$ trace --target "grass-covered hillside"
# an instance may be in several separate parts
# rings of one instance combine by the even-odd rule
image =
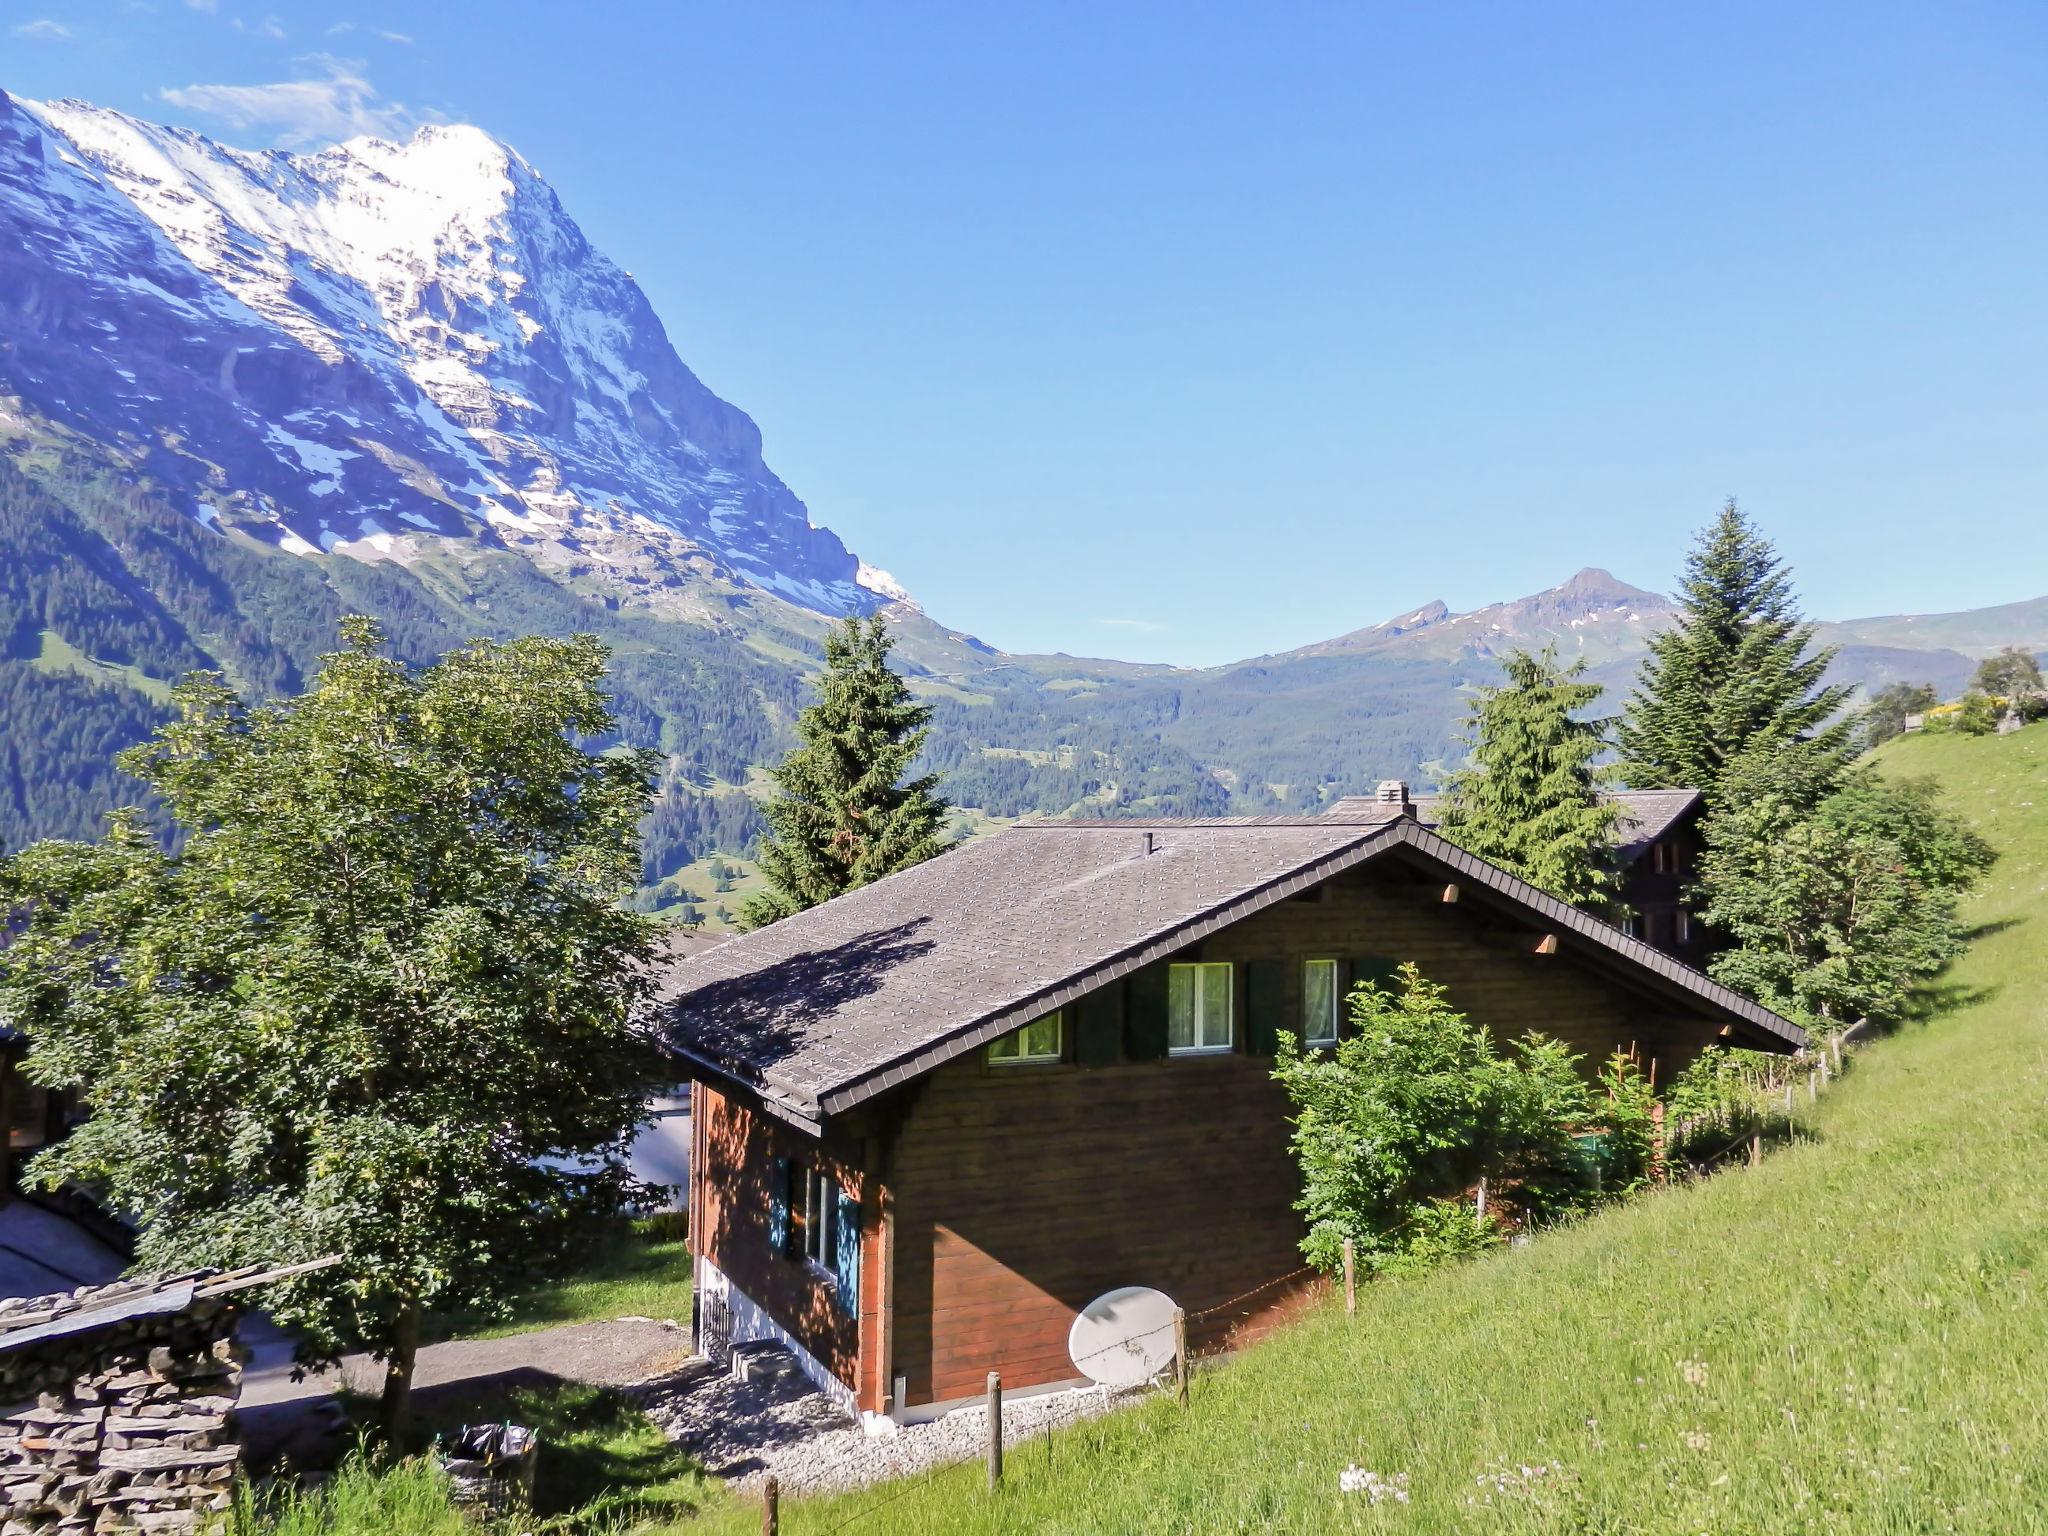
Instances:
[[[974,1466],[921,1486],[784,1506],[784,1531],[822,1534],[868,1508],[851,1532],[1332,1532],[1874,1533],[2048,1531],[2048,1214],[2039,1191],[2048,1157],[2048,725],[2003,738],[1923,737],[1894,744],[1885,757],[1892,772],[1937,774],[2006,855],[1972,908],[1983,934],[1924,1019],[1861,1051],[1849,1076],[1805,1118],[1804,1136],[1762,1166],[1647,1199],[1460,1270],[1368,1287],[1353,1320],[1329,1308],[1234,1364],[1199,1375],[1189,1413],[1164,1400],[1012,1454],[1003,1492],[989,1497]],[[1339,1491],[1349,1465],[1406,1481],[1407,1502]],[[758,1514],[736,1507],[674,1530],[758,1530]]]

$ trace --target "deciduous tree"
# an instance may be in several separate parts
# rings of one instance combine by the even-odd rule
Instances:
[[[1933,975],[1961,952],[1965,938],[1957,901],[1993,862],[1992,849],[1942,802],[1929,780],[1888,781],[1866,767],[1842,777],[1822,745],[1810,742],[1760,746],[1730,766],[1721,803],[1706,819],[1702,882],[1705,920],[1730,941],[1710,966],[1715,977],[1811,1028],[1831,1034],[1864,1017],[1897,1020],[1913,983]]]
[[[44,1184],[85,1184],[139,1222],[138,1265],[156,1270],[341,1255],[343,1264],[266,1291],[266,1307],[303,1331],[304,1359],[360,1347],[387,1361],[383,1421],[394,1432],[405,1416],[422,1316],[433,1309],[490,1307],[586,1213],[616,1208],[634,1190],[624,1153],[662,1064],[630,1017],[654,951],[652,925],[619,905],[638,875],[637,829],[654,765],[637,753],[589,754],[575,739],[608,731],[603,648],[590,638],[471,644],[418,671],[387,658],[374,624],[354,618],[305,695],[252,707],[212,674],[195,674],[176,691],[176,719],[121,763],[159,797],[182,840],[166,853],[132,810],[119,813],[103,843],[40,843],[0,864],[0,903],[18,926],[0,961],[0,1020],[28,1031],[34,1077],[79,1091],[90,1118],[30,1170]]]

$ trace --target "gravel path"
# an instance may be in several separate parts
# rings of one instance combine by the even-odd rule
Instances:
[[[893,1433],[870,1434],[801,1379],[745,1385],[700,1359],[632,1389],[632,1395],[674,1442],[715,1474],[748,1485],[773,1472],[784,1490],[795,1493],[845,1491],[979,1457],[985,1448],[986,1412],[982,1406],[967,1407],[928,1423],[896,1427]],[[1010,1399],[1004,1405],[1004,1444],[1013,1446],[1043,1434],[1048,1427],[1098,1415],[1106,1409],[1102,1393],[1092,1390]],[[1112,1396],[1110,1407],[1128,1399]]]

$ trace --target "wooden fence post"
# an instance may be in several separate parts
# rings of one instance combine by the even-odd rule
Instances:
[[[765,1480],[763,1487],[762,1526],[763,1536],[779,1536],[779,1481],[772,1473]]]
[[[1652,1134],[1650,1175],[1653,1184],[1662,1185],[1667,1182],[1665,1119],[1663,1102],[1653,1100],[1651,1107]]]
[[[1840,1031],[1831,1036],[1830,1043],[1834,1064],[1835,1074],[1840,1075],[1842,1064],[1842,1048]]]
[[[1754,1132],[1751,1138],[1749,1153],[1749,1166],[1753,1168],[1761,1165],[1762,1159],[1762,1144],[1760,1132]]]
[[[1817,1103],[1818,1089],[1818,1068],[1809,1068],[1808,1080],[1809,1104]]]
[[[987,1378],[987,1482],[990,1490],[996,1489],[1002,1476],[1003,1447],[1002,1396],[1001,1378],[998,1372],[990,1371]]]
[[[1175,1357],[1176,1386],[1179,1405],[1184,1409],[1188,1406],[1190,1393],[1186,1316],[1183,1309],[1176,1308],[1173,1315],[1173,1337]]]
[[[1343,1241],[1342,1252],[1346,1315],[1355,1315],[1356,1305],[1355,1249],[1353,1239],[1346,1237]]]
[[[1483,1176],[1478,1180],[1475,1205],[1475,1215],[1477,1219],[1483,1221],[1487,1213],[1488,1191],[1487,1179]]]

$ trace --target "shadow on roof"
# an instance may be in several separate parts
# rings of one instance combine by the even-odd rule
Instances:
[[[878,990],[891,970],[933,951],[935,942],[918,934],[932,919],[922,917],[863,934],[819,950],[804,951],[737,977],[711,981],[693,989],[685,999],[667,1005],[667,1027],[673,1029],[684,1006],[694,1022],[689,1041],[695,1053],[720,1059],[746,1076],[764,1072],[805,1044],[811,1027],[846,1005]]]

